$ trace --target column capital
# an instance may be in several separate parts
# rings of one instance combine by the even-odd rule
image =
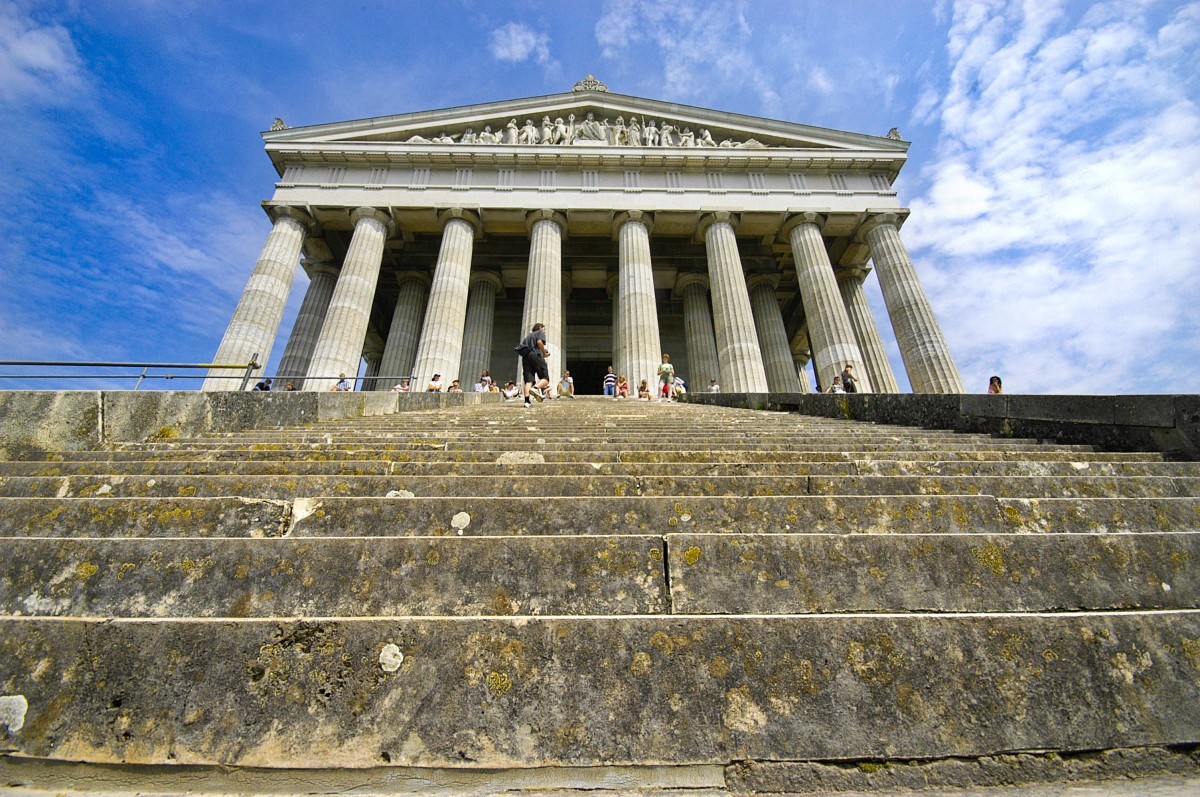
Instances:
[[[715,211],[704,213],[701,217],[697,226],[697,237],[702,240],[707,229],[714,224],[722,222],[728,223],[736,231],[740,223],[740,215],[729,211]]]
[[[775,273],[759,273],[748,276],[747,283],[748,290],[753,290],[760,285],[766,284],[770,286],[773,290],[778,287],[780,280],[779,274]]]
[[[340,273],[340,268],[336,263],[330,260],[320,260],[312,261],[305,259],[301,261],[301,265],[307,276],[311,279],[318,274],[324,274],[335,277]]]
[[[710,289],[710,282],[707,275],[699,272],[686,272],[678,275],[674,289],[675,295],[681,295],[688,288],[693,285],[698,285],[706,292]]]
[[[616,238],[620,228],[625,224],[631,222],[640,222],[646,227],[649,234],[653,231],[654,219],[653,214],[645,211],[637,210],[619,212],[614,218],[614,238]]]
[[[482,237],[482,226],[480,218],[478,214],[472,211],[459,207],[453,207],[440,210],[437,215],[439,222],[443,228],[453,219],[458,219],[467,222],[473,228],[476,240]]]
[[[537,222],[545,220],[554,222],[559,228],[564,240],[567,236],[567,221],[565,215],[559,211],[548,209],[538,209],[540,210],[531,211],[526,214],[526,226],[528,234],[531,235],[534,227]]]
[[[263,209],[274,224],[282,218],[290,218],[305,226],[307,234],[314,233],[317,229],[317,223],[309,213],[298,207],[287,205],[273,205],[263,202]]]
[[[415,270],[405,270],[394,273],[398,285],[402,285],[409,281],[415,281],[421,283],[425,288],[429,288],[432,283],[432,278],[429,273]]]
[[[392,237],[395,233],[395,226],[389,214],[376,208],[370,207],[359,207],[352,211],[350,215],[351,220],[355,226],[361,221],[369,218],[374,220],[384,226],[387,231],[388,237]]]
[[[827,215],[820,213],[808,211],[789,215],[780,229],[780,235],[785,238],[789,235],[792,229],[803,224],[812,224],[822,231],[828,219]]]
[[[835,268],[834,275],[838,282],[852,280],[861,282],[868,276],[869,269],[858,267],[844,267],[842,268]]]
[[[491,271],[482,270],[480,271],[472,271],[469,280],[469,287],[473,287],[477,283],[484,282],[492,284],[498,292],[503,289],[503,280],[499,273]]]
[[[859,242],[864,242],[869,232],[881,226],[890,225],[899,230],[909,215],[909,211],[905,209],[895,209],[897,210],[875,211],[868,210],[866,217],[854,235],[854,239]]]
[[[613,272],[608,274],[606,281],[606,292],[608,297],[611,298],[616,295],[619,283],[619,272]]]

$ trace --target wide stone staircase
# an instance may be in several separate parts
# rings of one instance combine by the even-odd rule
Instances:
[[[0,788],[181,792],[191,788],[274,793],[563,793],[577,789],[693,794],[879,791],[1200,772],[1200,465],[1143,454],[727,408],[580,398],[535,405],[482,405],[198,438],[164,440],[0,464]]]

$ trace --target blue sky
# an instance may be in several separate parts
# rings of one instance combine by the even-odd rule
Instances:
[[[1200,2],[1081,2],[966,0],[959,2],[709,2],[705,0],[573,2],[177,2],[150,1],[0,2],[0,167],[4,196],[0,227],[0,359],[209,361],[270,228],[258,202],[270,198],[276,177],[258,136],[276,116],[298,126],[561,92],[591,71],[620,93],[876,135],[896,126],[913,144],[896,189],[913,214],[902,231],[969,390],[984,390],[989,374],[1002,374],[1008,392],[1109,393],[1200,391]],[[891,337],[876,280],[867,286],[885,340]],[[299,275],[282,329],[289,329],[307,281]],[[896,375],[904,370],[892,342]]]

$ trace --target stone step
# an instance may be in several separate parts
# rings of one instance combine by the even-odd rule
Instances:
[[[299,443],[248,443],[244,441],[228,446],[228,451],[261,450],[325,449],[352,450],[359,448],[374,448],[384,450],[432,450],[490,452],[500,453],[511,450],[535,450],[541,452],[566,451],[606,451],[616,448],[634,448],[640,451],[677,451],[680,443],[666,442],[630,441],[633,445],[627,446],[611,442],[572,442],[568,439],[539,434],[505,441],[491,438],[453,441],[423,440],[387,442],[378,438],[370,438],[365,446],[353,441],[315,441]],[[723,442],[717,439],[712,446],[725,450],[744,451],[822,451],[886,453],[900,451],[974,451],[978,450],[1023,452],[1037,450],[1041,447],[1009,442],[981,444],[968,442],[926,443],[908,440],[891,442],[867,443],[840,441],[825,443],[791,440],[783,440],[775,444],[764,444],[743,440]],[[155,453],[160,451],[223,450],[211,443],[183,441],[167,446],[160,443],[123,445],[119,450]],[[1058,451],[1072,451],[1058,446]]]
[[[1193,497],[1200,495],[1200,479],[1192,477],[1122,476],[730,476],[544,476],[523,474],[510,476],[318,476],[148,476],[144,475],[33,477],[0,477],[0,494],[16,497],[201,497],[240,496],[273,499],[332,496],[420,497],[449,496],[471,497],[480,496],[604,497],[634,495],[688,496],[817,495],[873,495],[972,494],[1008,497]]]
[[[632,496],[548,502],[541,498],[414,498],[410,499],[326,497],[293,501],[234,498],[0,498],[0,538],[29,537],[68,538],[217,537],[338,537],[608,535],[642,535],[738,533],[749,534],[937,534],[1068,533],[1132,534],[1200,531],[1200,498],[1114,499],[1070,498],[1009,499],[975,496],[665,497]]]
[[[1120,746],[1192,744],[1200,735],[1200,610],[1119,612],[745,616],[582,617],[163,620],[12,618],[0,619],[0,671],[4,676],[7,725],[22,728],[4,742],[13,755],[138,765],[193,764],[283,768],[408,766],[491,768],[607,765],[723,765],[736,761],[974,757],[1012,750],[1099,750]]]
[[[522,462],[514,456],[503,462],[470,462],[430,459],[413,462],[397,462],[393,460],[348,460],[320,461],[287,459],[242,461],[138,460],[66,462],[52,464],[35,462],[0,462],[0,476],[165,475],[488,475],[494,474],[639,476],[746,475],[910,475],[933,476],[968,475],[1011,476],[1168,476],[1200,477],[1200,463],[1176,462],[991,462],[876,460],[855,460],[831,462],[743,462],[739,463],[663,462]]]
[[[52,468],[62,462],[271,461],[339,461],[348,460],[493,462],[507,451],[484,457],[469,451],[418,450],[360,446],[341,450],[325,448],[236,450],[225,448],[214,449],[139,451],[78,451],[65,454],[44,454],[39,458],[24,459],[19,462],[44,463],[43,467]],[[824,462],[869,461],[869,454],[841,451],[810,451],[797,447],[786,451],[732,451],[686,448],[670,452],[612,448],[579,452],[538,452],[546,462]],[[885,461],[935,462],[1103,462],[1160,463],[1164,458],[1156,454],[1117,452],[1006,451],[986,450],[964,451],[903,450],[890,452],[875,458]]]
[[[687,534],[600,536],[247,539],[7,539],[0,567],[0,613],[17,616],[116,617],[306,617],[708,614],[717,615],[795,615],[846,612],[1006,612],[1197,608],[1200,597],[1200,533],[1092,534],[857,534]]]

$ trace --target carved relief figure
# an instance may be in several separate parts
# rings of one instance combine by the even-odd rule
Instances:
[[[461,143],[468,144],[477,143],[477,136],[472,128],[468,127],[462,136]]]
[[[408,143],[426,144],[431,143],[431,141],[419,135],[413,135],[405,142]]]
[[[679,135],[679,146],[688,147],[694,147],[696,146],[694,133],[691,132],[689,127],[685,127]]]
[[[674,128],[671,124],[664,120],[662,123],[660,133],[660,142],[662,147],[673,146],[677,143],[674,136]]]
[[[637,147],[642,146],[642,130],[637,118],[632,118],[626,134],[629,145]]]
[[[646,146],[657,146],[659,143],[659,133],[654,120],[652,120],[644,126],[643,137]]]
[[[541,125],[540,135],[542,144],[548,144],[557,143],[554,139],[554,128],[548,116],[544,116]]]
[[[538,143],[540,139],[538,129],[533,123],[531,119],[527,119],[523,128],[521,128],[519,136],[519,143],[529,145],[534,145]]]
[[[499,143],[499,137],[493,133],[490,125],[485,125],[484,130],[478,136],[478,142],[482,144],[495,144]]]
[[[570,143],[571,133],[568,128],[562,117],[557,117],[554,124],[553,144]]]
[[[454,136],[447,135],[445,131],[440,131],[438,136],[433,138],[431,142],[438,144],[454,144]]]
[[[717,144],[711,135],[710,131],[707,129],[702,129],[700,137],[696,143],[697,146],[704,147],[717,147]]]
[[[623,117],[618,116],[615,124],[612,130],[612,143],[617,146],[625,146],[629,143],[627,134],[627,130],[624,123]]]
[[[588,112],[585,119],[576,130],[574,140],[577,141],[602,141],[607,143],[607,134],[606,127],[599,122],[596,121],[592,112]]]
[[[518,143],[519,139],[518,127],[515,119],[511,119],[506,126],[504,136],[504,144],[514,145]]]

